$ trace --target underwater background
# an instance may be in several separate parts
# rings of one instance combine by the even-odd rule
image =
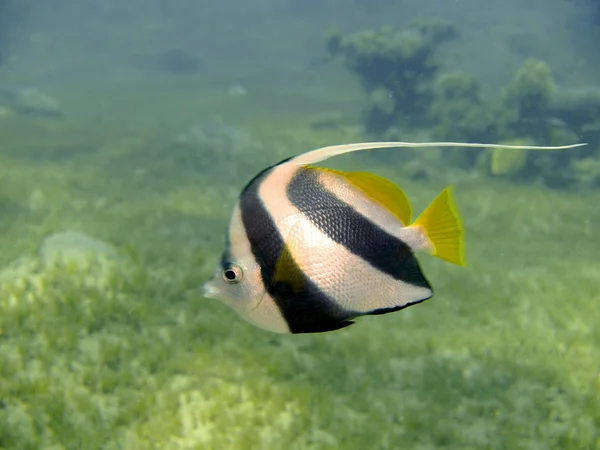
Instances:
[[[0,0],[0,449],[600,449],[600,51],[600,2],[596,0],[265,0],[243,1],[139,0]],[[384,139],[411,141],[442,140],[560,145],[587,142],[587,147],[554,152],[459,149],[389,149],[350,155],[327,162],[327,168],[370,170],[399,184],[419,211],[443,188],[452,183],[465,228],[467,268],[454,267],[426,256],[418,256],[436,293],[431,300],[397,313],[359,319],[354,326],[328,334],[276,335],[251,326],[218,301],[203,299],[200,288],[219,259],[230,214],[240,190],[259,170],[284,158],[325,145]]]

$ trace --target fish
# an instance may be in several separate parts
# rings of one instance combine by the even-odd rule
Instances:
[[[348,327],[359,317],[387,314],[423,302],[433,296],[433,289],[416,256],[417,252],[426,252],[457,266],[465,266],[464,229],[453,195],[452,185],[445,188],[413,222],[411,202],[399,186],[371,172],[344,172],[315,166],[329,158],[351,152],[384,148],[453,147],[470,147],[527,150],[562,150],[587,144],[577,144],[555,147],[445,142],[414,143],[410,142],[365,142],[324,147],[288,158],[263,170],[252,178],[242,190],[231,214],[222,255],[211,277],[201,286],[204,298],[219,300],[237,312],[243,319],[257,327],[270,332],[298,334],[330,332]]]

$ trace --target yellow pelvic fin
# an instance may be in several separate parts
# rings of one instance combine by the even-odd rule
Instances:
[[[271,284],[284,283],[290,287],[295,294],[299,293],[304,288],[304,282],[302,274],[291,253],[287,245],[285,245],[276,264],[273,278]]]
[[[401,188],[392,182],[378,175],[367,172],[345,172],[311,166],[306,167],[313,170],[325,171],[336,174],[342,177],[349,183],[363,192],[368,197],[382,206],[399,219],[405,227],[410,224],[412,216],[412,210],[410,202],[408,198]]]
[[[466,266],[464,255],[464,232],[459,214],[453,200],[451,186],[443,190],[421,214],[416,220],[413,225],[422,227],[427,237],[433,248],[432,254],[446,261],[462,266]]]

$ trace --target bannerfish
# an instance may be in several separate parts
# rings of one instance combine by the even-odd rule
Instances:
[[[402,190],[389,180],[369,172],[344,172],[318,167],[313,164],[344,153],[378,148],[411,147],[480,147],[527,150],[558,150],[577,147],[585,144],[556,147],[441,142],[423,143],[397,142],[376,142],[333,146],[316,149],[282,161],[261,171],[243,189],[234,208],[226,235],[224,251],[211,279],[202,285],[204,297],[220,299],[255,326],[277,333],[313,333],[337,330],[352,325],[356,317],[391,313],[432,298],[433,290],[414,253],[424,251],[459,266],[465,265],[462,222],[452,196],[451,187],[445,188],[413,222],[410,201]]]

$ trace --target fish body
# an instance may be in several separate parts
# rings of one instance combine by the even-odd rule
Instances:
[[[277,333],[310,333],[331,331],[350,326],[356,317],[389,313],[432,298],[433,290],[420,266],[414,252],[425,251],[454,264],[464,265],[463,226],[452,197],[451,188],[447,188],[413,221],[410,201],[399,187],[384,178],[365,172],[342,172],[312,166],[317,162],[343,153],[375,148],[436,145],[404,143],[371,143],[328,147],[312,151],[283,161],[258,173],[244,188],[233,211],[227,232],[225,249],[211,279],[203,285],[204,296],[221,300],[254,325]],[[442,146],[459,146],[451,143],[435,143]],[[480,144],[459,144],[463,146],[484,146]]]

